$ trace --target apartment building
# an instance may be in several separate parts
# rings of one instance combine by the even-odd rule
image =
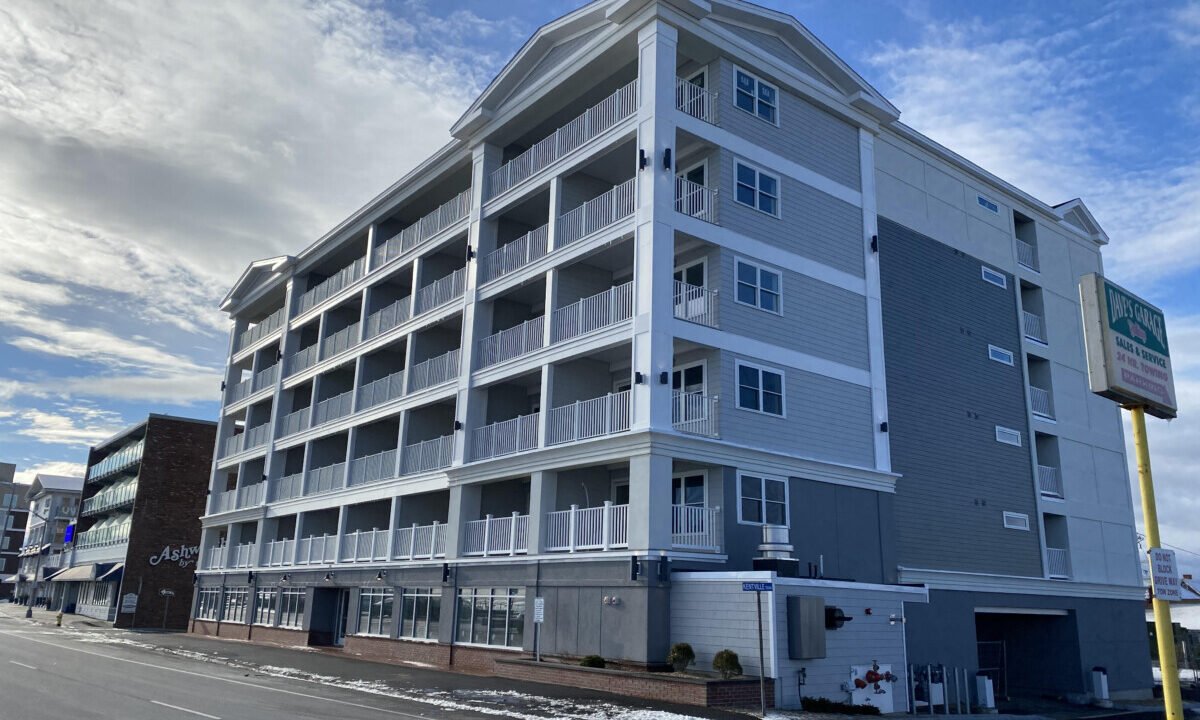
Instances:
[[[735,0],[611,0],[592,3],[539,29],[453,127],[449,144],[304,251],[251,263],[223,301],[233,325],[193,615],[193,631],[270,642],[342,646],[356,654],[480,669],[534,647],[533,598],[546,603],[539,634],[543,655],[592,655],[650,666],[662,663],[671,642],[691,642],[702,666],[722,647],[736,648],[748,673],[757,673],[754,593],[741,592],[741,581],[770,581],[767,667],[779,705],[798,705],[800,694],[842,698],[850,668],[885,662],[904,683],[908,659],[992,671],[1005,690],[1088,693],[1082,666],[1107,665],[1114,691],[1145,691],[1151,678],[1122,642],[1142,634],[1130,505],[1117,409],[1087,394],[1074,281],[1099,266],[1104,235],[1080,201],[1049,207],[906,127],[895,108],[794,18]],[[807,629],[802,604],[842,608],[855,621]],[[993,657],[997,647],[1046,671],[1030,679]],[[1035,658],[1027,648],[1051,626],[1063,642]],[[799,629],[822,638],[819,649],[788,644]]]
[[[14,597],[19,579],[18,571],[20,567],[19,552],[21,548],[28,517],[28,504],[25,498],[29,485],[14,483],[16,466],[12,463],[0,463],[0,599]]]
[[[82,498],[67,547],[68,564],[50,578],[55,608],[114,623],[115,627],[145,627],[185,629],[189,618],[188,608],[199,551],[200,522],[210,475],[216,427],[214,422],[151,413],[146,420],[129,427],[90,449]]]
[[[38,604],[49,601],[51,594],[47,579],[70,561],[64,554],[66,534],[78,511],[83,479],[78,477],[52,475],[38,473],[28,488],[25,498],[28,506],[28,515],[23,544],[18,553],[20,566],[16,592],[21,602]]]

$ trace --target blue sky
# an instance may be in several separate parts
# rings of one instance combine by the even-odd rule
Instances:
[[[445,142],[449,125],[537,26],[577,6],[567,1],[312,2],[66,3],[19,0],[0,11],[0,307],[0,460],[16,462],[27,479],[33,471],[77,471],[89,445],[152,411],[214,418],[227,334],[215,305],[248,261],[303,247]],[[1108,275],[1164,306],[1168,313],[1184,418],[1150,427],[1169,542],[1200,551],[1200,501],[1190,486],[1200,467],[1192,452],[1200,425],[1187,417],[1200,396],[1200,148],[1200,2],[967,2],[773,0],[763,4],[793,14],[901,109],[903,121],[1051,204],[1082,196],[1113,240],[1105,253]]]

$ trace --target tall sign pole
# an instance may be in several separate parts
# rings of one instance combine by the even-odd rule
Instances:
[[[1145,419],[1147,413],[1166,420],[1176,417],[1177,405],[1164,316],[1161,310],[1097,274],[1087,274],[1079,282],[1089,379],[1092,392],[1117,402],[1130,411],[1152,582],[1151,591],[1166,716],[1166,720],[1184,720],[1169,602],[1180,597],[1178,571],[1172,550],[1163,550],[1158,524]]]

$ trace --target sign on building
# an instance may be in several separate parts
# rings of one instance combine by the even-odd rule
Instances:
[[[544,597],[536,597],[534,603],[534,614],[533,618],[535,623],[543,623],[545,615],[545,601]]]
[[[1122,404],[1144,406],[1147,412],[1157,417],[1169,419],[1176,417],[1177,405],[1163,311],[1093,272],[1084,276],[1079,284],[1089,379],[1091,391]]]
[[[119,613],[132,613],[136,611],[138,596],[136,593],[128,593],[122,596]]]
[[[1149,561],[1154,597],[1160,600],[1169,601],[1180,601],[1182,597],[1178,567],[1174,550],[1160,548],[1150,548],[1149,553]]]

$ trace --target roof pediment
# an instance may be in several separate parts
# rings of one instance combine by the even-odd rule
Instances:
[[[222,310],[228,311],[232,305],[253,293],[255,289],[272,281],[295,262],[294,256],[282,255],[251,262],[232,287],[222,301],[220,306]]]
[[[1109,238],[1106,233],[1081,199],[1077,198],[1053,207],[1062,220],[1087,234],[1092,240],[1101,245],[1108,244]]]

